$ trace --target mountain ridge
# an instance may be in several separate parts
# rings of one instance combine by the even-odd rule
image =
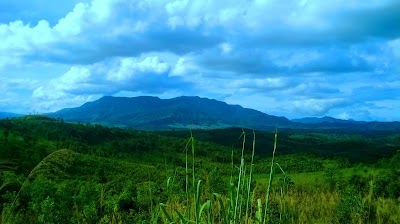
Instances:
[[[58,117],[70,121],[97,123],[109,126],[116,126],[140,129],[152,129],[195,128],[211,129],[216,128],[239,127],[261,128],[262,129],[275,127],[277,124],[286,126],[292,123],[288,118],[280,117],[266,114],[257,110],[245,108],[239,105],[231,105],[221,101],[195,96],[184,96],[168,99],[161,99],[157,97],[148,96],[132,97],[119,97],[105,96],[95,101],[86,103],[79,107],[75,108],[66,108],[53,113],[47,114],[52,117]]]
[[[362,123],[366,123],[366,121],[358,121],[351,119],[346,120],[344,119],[340,119],[328,116],[323,116],[325,117],[307,117],[296,119],[291,119],[291,121],[298,122],[306,124],[311,124],[322,123],[326,122],[327,123],[358,123],[358,124]]]
[[[0,112],[0,119],[11,118],[23,116],[22,114],[13,113],[7,112]]]
[[[65,108],[53,113],[46,114],[47,116],[64,119],[66,121],[97,124],[114,127],[130,128],[142,130],[160,130],[183,129],[215,129],[236,127],[263,130],[275,130],[276,127],[283,129],[334,130],[363,132],[372,130],[393,131],[400,131],[400,122],[372,122],[348,120],[343,120],[331,117],[294,119],[290,120],[286,117],[270,115],[254,109],[245,108],[239,105],[231,105],[221,101],[195,96],[184,96],[168,99],[162,99],[153,96],[121,97],[105,96],[95,101],[86,103],[79,107],[73,108]]]

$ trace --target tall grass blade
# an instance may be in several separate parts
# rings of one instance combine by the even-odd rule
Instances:
[[[211,203],[211,202],[212,201],[208,200],[202,205],[201,206],[199,210],[199,214],[198,215],[201,222],[201,219],[200,218],[204,210],[205,209],[209,210]],[[210,213],[208,210],[208,215],[207,215],[208,217],[208,221],[207,221],[209,224],[209,213]]]
[[[160,210],[161,208],[160,209],[161,206],[158,207],[160,208],[156,211],[158,212],[152,213],[153,214],[150,222],[154,224],[157,224],[158,222]]]
[[[189,223],[189,220],[178,211],[179,210],[174,209],[174,210],[177,214],[179,218],[181,221],[181,223]]]
[[[253,142],[252,155],[250,167],[250,170],[248,184],[248,190],[246,206],[246,223],[248,222],[249,214],[249,208],[250,198],[251,184],[252,178],[253,164],[254,160],[255,146],[255,141],[256,137],[254,129],[253,132]]]
[[[160,203],[160,207],[163,212],[164,215],[169,223],[173,223],[173,220],[168,213],[165,208],[166,207],[168,206],[162,203]]]
[[[189,186],[189,178],[188,161],[188,153],[189,149],[188,147],[192,140],[192,133],[190,130],[191,136],[187,142],[185,148],[185,154],[186,152],[185,159],[185,172],[186,176],[185,183],[186,203],[186,214],[189,218],[190,216],[189,197],[188,184]]]
[[[272,158],[270,170],[269,180],[268,185],[266,196],[265,207],[264,215],[264,219],[263,223],[265,224],[268,220],[267,214],[268,208],[269,198],[271,185],[272,181],[272,177],[273,171],[274,161],[277,144],[277,127],[275,132],[274,139],[274,146]]]
[[[261,223],[262,221],[262,203],[261,199],[258,199],[257,202],[258,210],[256,212],[256,219],[257,223]]]
[[[246,190],[247,184],[245,184],[246,182],[246,171],[247,171],[245,166],[244,165],[243,172],[243,176],[241,185],[242,191],[243,193],[241,194],[245,194],[246,192]],[[241,216],[242,218],[243,203],[244,199],[244,195],[240,195],[239,212],[239,223],[240,221]]]
[[[196,218],[195,216],[196,223],[199,223],[200,221],[200,194],[201,180],[199,180],[197,184],[197,189],[195,195],[195,212]]]
[[[243,129],[241,136],[239,138],[243,136],[242,154],[241,155],[241,162],[239,170],[239,176],[238,180],[236,196],[236,200],[234,212],[234,223],[236,223],[237,217],[237,213],[239,200],[240,188],[242,173],[243,168],[244,164],[244,153],[246,138],[246,134],[244,130]]]

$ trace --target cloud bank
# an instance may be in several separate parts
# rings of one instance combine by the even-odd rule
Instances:
[[[188,0],[163,1],[143,0],[136,1],[116,0],[71,1],[55,5],[51,0],[35,0],[28,4],[14,3],[0,3],[1,14],[0,19],[0,87],[5,94],[0,103],[0,111],[27,113],[35,111],[46,112],[79,105],[106,95],[126,96],[151,95],[167,98],[182,95],[200,95],[260,110],[267,113],[295,118],[307,116],[332,116],[345,119],[372,120],[400,120],[399,89],[400,65],[400,2],[395,0],[379,1],[344,1],[326,2],[314,0],[267,1],[257,0],[214,1]]]

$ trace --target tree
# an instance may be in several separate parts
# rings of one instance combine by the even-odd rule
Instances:
[[[3,133],[5,141],[6,143],[8,141],[9,131],[7,130],[6,129]]]

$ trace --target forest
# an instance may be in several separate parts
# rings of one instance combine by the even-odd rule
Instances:
[[[94,124],[71,123],[39,115],[31,115],[22,117],[0,120],[0,224],[51,223],[354,223],[400,223],[400,133],[387,131],[346,132],[339,130],[306,130],[278,129],[274,131],[261,131],[239,128],[208,130],[141,131],[106,127]]]

